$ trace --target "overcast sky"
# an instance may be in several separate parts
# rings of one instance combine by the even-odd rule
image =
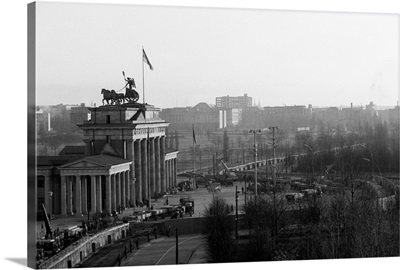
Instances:
[[[399,89],[399,20],[398,15],[355,13],[280,11],[241,9],[158,7],[127,5],[54,3],[37,2],[37,105],[93,103],[101,105],[101,88],[120,90],[125,85],[122,70],[130,77],[134,77],[141,102],[143,94],[142,45],[154,69],[144,66],[145,102],[161,108],[184,106],[193,106],[200,102],[215,104],[215,96],[240,96],[246,93],[263,106],[302,105],[324,106],[365,105],[372,101],[376,104],[393,106],[397,104]]]

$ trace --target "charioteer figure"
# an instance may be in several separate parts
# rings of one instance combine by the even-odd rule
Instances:
[[[139,100],[139,94],[133,89],[136,88],[136,87],[134,79],[129,77],[125,78],[125,73],[126,72],[122,71],[124,78],[125,82],[126,80],[125,89],[125,98],[128,102],[133,103],[137,102],[138,98]]]

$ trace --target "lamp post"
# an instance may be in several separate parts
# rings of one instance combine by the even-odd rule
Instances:
[[[276,163],[275,156],[275,150],[276,146],[275,139],[275,129],[279,129],[278,126],[269,126],[268,129],[271,130],[272,130],[273,134],[273,142],[272,146],[273,150],[273,173],[272,177],[273,175],[274,189],[276,185],[276,170],[275,161]]]
[[[49,210],[50,218],[50,222],[51,224],[52,216],[53,216],[52,211],[52,198],[53,192],[51,191],[48,192],[49,196]]]
[[[245,209],[247,206],[247,193],[246,178],[244,181],[244,192],[245,198],[244,196],[245,204]]]
[[[235,221],[236,225],[235,236],[237,240],[239,238],[238,231],[238,195],[239,197],[237,186],[236,187],[236,192],[235,196],[236,206],[236,210]]]
[[[314,178],[314,172],[315,174],[314,169],[314,152],[312,148],[310,148],[312,147],[306,144],[304,144],[304,146],[310,149],[312,156],[312,168],[313,176]]]
[[[255,179],[255,202],[257,198],[257,176],[258,178],[257,171],[257,151],[256,138],[256,134],[260,134],[261,132],[261,130],[259,129],[255,130],[249,130],[249,133],[253,133],[254,141],[254,155],[255,171],[254,175]]]

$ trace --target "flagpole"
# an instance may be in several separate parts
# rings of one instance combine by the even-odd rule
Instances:
[[[142,45],[142,75],[143,91],[143,104],[145,104],[145,93],[144,78],[144,63],[143,59],[144,55],[143,56],[144,49]]]
[[[150,187],[150,141],[149,130],[149,126],[148,128],[147,145],[147,179],[148,197],[148,201],[149,201],[148,205],[149,211],[151,208],[151,204]]]
[[[194,124],[193,125],[193,188],[195,188],[195,158],[196,160],[195,151],[195,139]]]

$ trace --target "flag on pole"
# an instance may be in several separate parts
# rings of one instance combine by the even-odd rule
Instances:
[[[195,135],[194,126],[193,124],[193,141],[196,145],[197,144]]]
[[[148,195],[147,202],[147,206],[149,210],[151,205],[150,187],[150,152],[149,154],[150,148],[150,140],[149,136],[150,130],[148,126],[147,133],[147,139],[146,143],[147,149],[147,185],[147,197]]]
[[[141,49],[143,50],[143,62],[144,62],[149,65],[151,71],[152,69],[153,71],[153,66],[151,64],[144,50],[145,49]]]

